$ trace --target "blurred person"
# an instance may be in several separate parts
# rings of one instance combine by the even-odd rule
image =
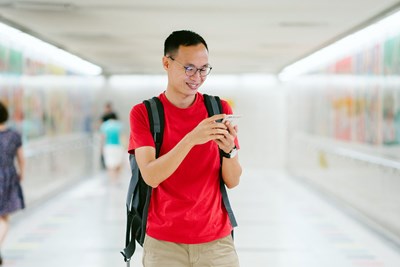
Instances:
[[[23,155],[22,142],[20,134],[6,126],[6,123],[8,119],[8,111],[4,104],[0,102],[0,265],[2,265],[3,260],[1,254],[1,248],[9,227],[9,214],[25,207],[21,185],[20,184],[24,176],[24,159]],[[17,159],[18,172],[14,163],[15,158]]]
[[[118,177],[120,172],[125,154],[123,147],[121,143],[121,136],[123,127],[121,122],[118,119],[117,115],[114,113],[110,114],[108,119],[102,123],[100,127],[100,131],[102,134],[102,151],[105,165],[110,177],[115,181]]]
[[[101,125],[103,123],[112,117],[117,116],[117,114],[114,110],[111,102],[106,102],[104,106],[104,111],[102,115],[101,116],[100,121]],[[100,156],[101,169],[106,169],[103,152],[103,147],[101,147]]]
[[[228,189],[238,185],[242,170],[236,153],[238,148],[237,129],[228,122],[216,122],[225,117],[225,114],[220,114],[209,117],[205,105],[203,95],[197,92],[211,70],[208,58],[208,48],[204,39],[196,33],[184,30],[174,32],[165,40],[162,64],[168,76],[166,90],[158,96],[164,107],[165,125],[160,157],[156,158],[154,141],[150,131],[147,111],[143,102],[133,107],[130,114],[131,131],[130,136],[129,153],[134,153],[144,181],[153,188],[148,212],[146,233],[143,249],[143,263],[144,267],[181,266],[221,266],[238,267],[239,261],[231,234],[233,228],[223,204],[220,189],[220,173]],[[221,100],[223,113],[230,114],[232,110],[227,101]],[[224,155],[220,160],[220,150]]]
[[[117,116],[117,114],[114,110],[111,102],[106,102],[105,106],[104,107],[104,112],[102,116],[101,117],[101,121],[104,122],[111,118],[115,116]]]

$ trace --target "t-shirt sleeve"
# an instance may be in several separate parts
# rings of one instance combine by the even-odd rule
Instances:
[[[155,147],[154,140],[151,134],[150,130],[150,126],[148,118],[147,111],[145,105],[142,103],[133,107],[130,113],[130,133],[129,142],[128,153],[133,154],[135,149],[141,147],[146,146],[150,146]]]
[[[15,147],[18,148],[22,146],[22,139],[21,135],[17,132],[15,132]]]
[[[231,107],[227,101],[221,99],[221,102],[223,113],[228,114],[233,114],[232,108]],[[239,142],[237,136],[235,139],[235,144],[237,148],[237,149],[241,149],[240,148]]]
[[[221,103],[223,112],[225,114],[233,114],[232,108],[231,107],[227,101],[221,99]]]

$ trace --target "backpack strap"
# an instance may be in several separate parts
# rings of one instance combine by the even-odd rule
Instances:
[[[157,159],[160,153],[161,145],[162,145],[164,128],[165,123],[164,118],[164,111],[162,103],[158,97],[154,97],[144,101],[148,114],[150,125],[150,131],[152,132],[155,143],[156,153],[155,155]],[[141,236],[139,242],[143,246],[145,236],[147,223],[148,209],[150,203],[152,188],[148,185],[145,205],[143,210],[142,225],[142,229]]]
[[[126,203],[128,218],[127,216],[126,248],[121,251],[121,252],[124,257],[125,262],[129,262],[136,249],[135,233],[130,232],[134,224],[141,224],[139,219],[131,210],[131,206],[138,206],[139,199],[139,195],[134,193],[135,189],[138,187],[139,179],[141,175],[138,169],[137,163],[134,155],[130,153],[129,157],[132,173],[132,177],[130,181]],[[153,97],[153,98],[143,101],[147,111],[152,135],[155,142],[156,152],[156,157],[158,157],[163,139],[164,121],[164,110],[162,104],[158,97]],[[142,230],[138,239],[139,244],[143,245],[146,230],[148,211],[151,196],[152,188],[147,185],[146,200],[143,210],[141,225]]]
[[[204,100],[208,114],[209,118],[210,117],[217,114],[221,114],[222,112],[222,107],[220,99],[218,96],[212,96],[205,94],[203,94]]]
[[[137,186],[138,186],[140,173],[133,171],[138,168],[137,163],[133,154],[129,154],[129,158],[131,169],[131,179],[129,185],[126,201],[127,215],[126,237],[125,242],[126,247],[120,252],[124,257],[125,262],[129,262],[132,256],[136,249],[135,237],[133,239],[134,234],[132,230],[132,225],[140,223],[137,222],[137,218],[131,208],[134,202],[138,201],[137,197],[134,197],[134,192]]]
[[[163,132],[165,123],[164,120],[164,111],[163,106],[159,98],[157,97],[153,97],[153,98],[143,101],[146,107],[150,124],[150,129],[153,135],[153,138],[155,142],[156,147],[156,158],[158,158],[163,140]]]
[[[222,112],[222,107],[220,98],[216,96],[212,96],[205,94],[203,94],[205,104],[209,117],[210,117],[217,114],[221,114]],[[236,227],[238,225],[232,209],[230,203],[225,185],[225,184],[222,178],[220,180],[220,188],[222,196],[222,199],[230,220],[232,227]],[[220,153],[220,162],[222,165],[222,159],[221,150]],[[219,175],[222,177],[222,174]]]

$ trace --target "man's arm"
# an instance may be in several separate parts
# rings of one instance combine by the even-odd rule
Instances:
[[[238,185],[240,181],[240,177],[242,173],[242,169],[238,159],[238,154],[234,157],[229,159],[227,158],[223,158],[222,167],[222,177],[225,183],[228,188],[232,188]]]
[[[222,138],[228,133],[226,124],[221,123],[217,123],[216,120],[222,119],[226,116],[223,114],[218,114],[206,119],[199,123],[199,125],[185,136],[176,146],[167,153],[156,159],[155,156],[155,148],[147,146],[135,149],[136,160],[141,171],[142,176],[145,182],[150,186],[154,188],[173,174],[193,147],[197,145],[203,144],[211,140],[214,140]]]

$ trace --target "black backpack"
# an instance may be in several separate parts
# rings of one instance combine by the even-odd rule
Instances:
[[[125,262],[129,262],[136,249],[135,239],[142,247],[144,241],[146,230],[148,210],[152,189],[152,188],[145,183],[142,177],[135,158],[135,155],[131,154],[129,155],[131,170],[131,178],[126,201],[127,215],[127,219],[125,247],[121,252],[124,257]],[[163,106],[158,97],[153,97],[153,98],[143,101],[147,110],[150,124],[150,128],[155,142],[156,150],[156,159],[159,155],[161,146],[163,140],[164,120],[164,111]],[[215,96],[211,96],[204,94],[204,99],[209,117],[222,112],[222,107],[219,97]],[[221,177],[221,192],[224,205],[228,213],[231,224],[234,228],[238,225],[230,205],[225,185]],[[222,164],[222,156],[219,157]]]

